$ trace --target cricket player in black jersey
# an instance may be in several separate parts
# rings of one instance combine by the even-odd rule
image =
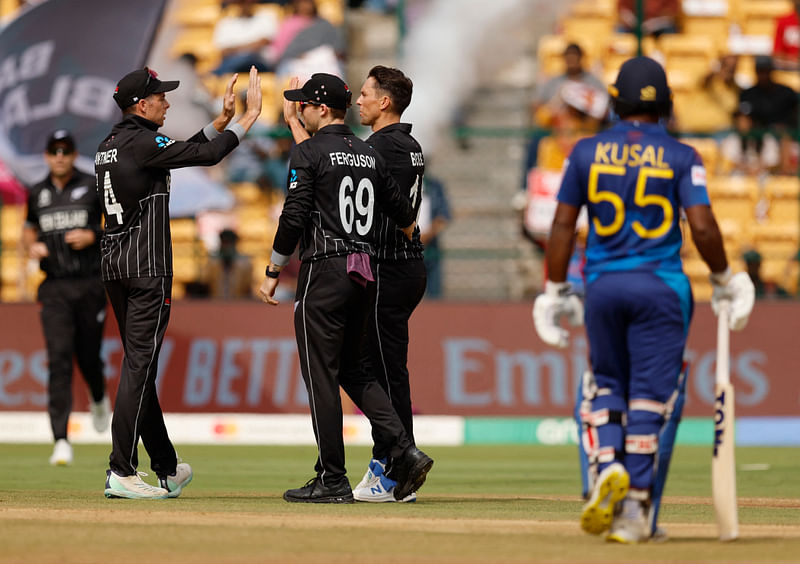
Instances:
[[[380,212],[375,221],[377,237],[375,263],[376,294],[362,348],[362,361],[355,369],[368,371],[386,391],[409,439],[414,443],[412,407],[407,362],[409,338],[408,323],[411,315],[423,297],[427,280],[419,229],[415,229],[411,239],[407,238],[392,219]],[[413,83],[401,70],[376,65],[370,71],[357,100],[362,125],[369,125],[374,133],[366,140],[385,161],[389,173],[397,183],[402,193],[410,199],[416,218],[421,204],[424,161],[421,145],[411,136],[411,124],[400,122],[401,116],[411,101]],[[357,501],[380,502],[396,501],[394,494],[395,483],[385,472],[392,444],[391,437],[382,436],[378,428],[373,427],[373,457],[363,478],[352,492]],[[284,104],[285,118],[297,142],[303,141],[308,135],[292,104]],[[416,500],[416,493],[398,500],[411,502]]]
[[[286,491],[283,499],[292,502],[349,503],[355,501],[346,475],[342,427],[340,384],[391,445],[386,474],[397,482],[393,494],[400,500],[420,488],[434,462],[411,443],[385,392],[369,373],[358,370],[362,339],[375,290],[371,259],[375,256],[376,226],[380,210],[394,219],[408,238],[416,228],[414,209],[388,174],[382,158],[343,124],[351,93],[344,82],[331,74],[317,73],[299,89],[284,91],[285,99],[300,103],[300,112],[312,137],[295,147],[290,158],[289,189],[274,240],[272,257],[259,292],[263,300],[273,305],[279,275],[299,241],[301,264],[295,304],[295,328],[302,373],[306,384],[318,450],[315,476],[303,487]]]
[[[39,260],[46,277],[38,289],[38,300],[41,305],[41,318],[48,358],[48,410],[55,443],[50,463],[54,465],[70,465],[73,460],[73,452],[67,436],[68,421],[72,406],[72,382],[74,357],[91,393],[90,410],[95,431],[102,432],[107,429],[110,416],[110,403],[106,395],[102,361],[100,355],[106,311],[106,298],[100,274],[101,211],[93,177],[76,169],[74,163],[77,156],[75,140],[67,130],[61,129],[52,133],[46,143],[45,160],[49,169],[48,176],[30,189],[22,242],[29,256]]]
[[[105,496],[146,499],[177,497],[193,477],[190,465],[179,461],[168,435],[159,403],[155,383],[159,353],[170,315],[172,278],[172,253],[168,206],[169,198],[170,168],[216,164],[234,149],[259,116],[262,104],[260,78],[255,68],[251,67],[245,112],[238,122],[226,129],[235,112],[234,75],[228,84],[223,100],[223,110],[217,118],[187,141],[177,141],[159,133],[169,107],[165,94],[179,86],[177,81],[160,81],[154,72],[146,68],[131,72],[120,80],[113,97],[123,112],[123,118],[100,144],[95,159],[97,189],[104,206],[105,231],[101,244],[101,263],[103,280],[116,317],[125,354],[122,366],[112,425],[112,450],[105,488]],[[143,482],[137,473],[138,460],[137,447],[140,436],[151,459],[151,467],[159,479],[159,488]]]

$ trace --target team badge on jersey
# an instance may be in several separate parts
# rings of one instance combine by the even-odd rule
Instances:
[[[692,184],[696,186],[706,186],[706,170],[704,166],[698,165],[693,165],[691,168],[691,176]]]
[[[70,199],[73,201],[77,201],[87,193],[89,189],[87,186],[80,186],[73,189],[70,194]]]
[[[159,135],[154,138],[156,143],[159,148],[164,148],[174,143],[175,140],[163,135]]]
[[[52,195],[50,190],[44,189],[39,194],[37,203],[38,207],[45,207],[51,205],[52,201]]]
[[[297,186],[297,173],[295,169],[291,169],[290,172],[289,187],[289,191]]]

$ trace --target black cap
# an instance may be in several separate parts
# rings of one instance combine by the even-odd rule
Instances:
[[[57,144],[63,144],[70,152],[76,150],[76,143],[70,131],[63,129],[59,129],[54,131],[48,136],[45,147],[45,150],[49,151]]]
[[[288,90],[284,91],[284,97],[288,100],[298,102],[306,102],[318,105],[324,104],[330,108],[346,110],[350,106],[352,93],[345,82],[340,78],[334,75],[325,73],[314,73],[301,89]]]
[[[157,73],[145,67],[144,69],[137,70],[127,74],[118,82],[113,97],[119,107],[123,110],[152,94],[167,92],[174,90],[179,86],[179,81],[160,81],[157,77]]]
[[[616,82],[607,89],[614,100],[618,113],[623,114],[618,110],[623,106],[629,115],[634,111],[655,112],[662,115],[668,114],[671,109],[671,92],[668,86],[666,74],[662,66],[651,58],[641,56],[627,60],[621,67]]]

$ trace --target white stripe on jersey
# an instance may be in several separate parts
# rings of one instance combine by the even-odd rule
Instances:
[[[306,307],[305,306],[313,270],[313,261],[309,263],[309,271],[301,305],[302,310],[303,328],[303,335],[305,347],[305,359],[309,383],[308,389],[311,412],[314,422],[314,428],[319,430],[318,420],[315,400],[313,388],[313,380],[311,370],[307,329]],[[318,456],[320,460],[320,464],[323,469],[321,477],[324,485],[324,477],[325,469],[318,437],[319,433],[315,433],[318,450]]]

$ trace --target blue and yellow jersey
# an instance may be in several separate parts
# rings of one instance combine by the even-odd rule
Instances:
[[[608,130],[577,143],[565,165],[565,171],[558,197],[559,201],[576,207],[587,206],[590,224],[587,243],[585,273],[589,280],[597,273],[614,271],[679,271],[683,268],[680,256],[682,237],[679,224],[681,208],[710,204],[706,188],[706,173],[701,159],[694,149],[671,138],[661,125],[622,121]]]

